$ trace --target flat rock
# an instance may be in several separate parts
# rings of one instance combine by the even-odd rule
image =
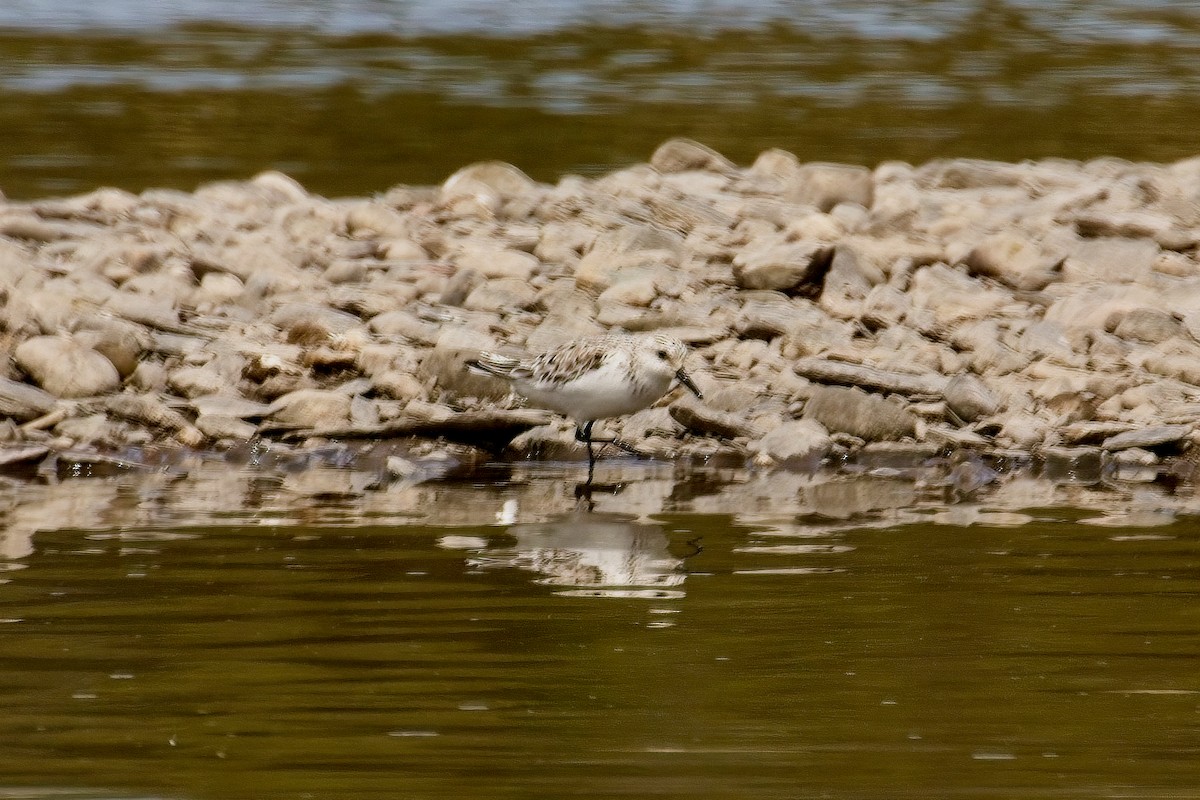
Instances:
[[[210,439],[214,440],[233,439],[247,441],[257,436],[257,426],[238,417],[216,414],[202,414],[196,418],[195,426],[200,432]]]
[[[949,382],[944,376],[931,372],[920,373],[889,370],[819,358],[800,358],[793,363],[792,368],[799,375],[818,382],[850,385],[907,395],[934,396],[942,395],[947,389]]]
[[[722,412],[707,406],[691,396],[686,396],[669,405],[669,411],[672,418],[686,429],[700,433],[714,435],[723,438],[754,437],[758,433],[745,419],[743,415]]]
[[[1102,449],[1111,451],[1132,448],[1140,448],[1151,449],[1165,445],[1176,445],[1187,439],[1193,430],[1193,426],[1185,425],[1163,425],[1137,429],[1117,434],[1105,439],[1101,445]]]
[[[209,394],[201,396],[192,397],[189,403],[198,416],[220,416],[241,419],[260,419],[270,415],[273,406],[233,395],[223,394]]]
[[[1129,423],[1113,421],[1079,421],[1058,428],[1059,439],[1066,445],[1098,445],[1111,438],[1134,430],[1136,426]]]
[[[57,398],[52,394],[29,384],[0,377],[0,417],[7,417],[22,422],[40,417],[50,412],[57,403]]]
[[[28,464],[42,460],[50,452],[50,448],[44,445],[35,444],[27,445],[12,445],[0,446],[0,467],[7,468],[22,464]]]
[[[827,430],[841,432],[869,441],[893,440],[914,436],[916,429],[916,417],[902,404],[893,400],[873,395],[856,388],[830,387],[826,386],[817,388],[804,406],[803,416],[821,423]]]
[[[1142,307],[1130,310],[1120,320],[1113,331],[1116,336],[1145,343],[1157,344],[1185,332],[1184,325],[1170,313],[1157,308]]]
[[[188,447],[199,447],[205,440],[204,435],[181,414],[170,407],[159,398],[148,394],[141,395],[125,393],[106,397],[102,405],[113,416],[155,429],[160,429],[168,432],[178,441]]]
[[[1142,282],[1149,276],[1160,253],[1158,244],[1152,240],[1105,237],[1081,241],[1062,263],[1062,279],[1069,282],[1085,282],[1098,281],[1109,284],[1131,283]]]
[[[351,396],[341,392],[316,389],[301,389],[281,396],[272,403],[270,416],[275,423],[309,429],[331,429],[347,424],[350,418]]]
[[[443,406],[436,406],[437,413],[423,413],[418,410],[410,411],[416,404],[412,403],[399,418],[372,425],[357,425],[343,424],[317,428],[297,435],[303,437],[315,433],[323,436],[347,439],[356,438],[378,439],[383,438],[417,436],[431,438],[444,438],[488,449],[500,449],[519,434],[532,428],[547,425],[554,419],[554,415],[547,411],[532,409],[489,409],[477,411],[455,412]],[[298,438],[295,434],[283,438]]]

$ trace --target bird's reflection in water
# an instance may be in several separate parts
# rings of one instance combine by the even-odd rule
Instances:
[[[675,598],[684,596],[681,586],[686,578],[683,559],[670,554],[668,537],[661,526],[636,522],[629,518],[614,514],[577,512],[548,522],[510,525],[506,531],[516,540],[514,545],[488,549],[467,562],[478,568],[520,568],[540,574],[539,583],[565,588],[555,593],[569,596]]]

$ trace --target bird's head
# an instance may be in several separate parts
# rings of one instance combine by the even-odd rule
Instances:
[[[652,334],[647,338],[646,357],[655,372],[664,376],[668,376],[678,381],[698,397],[702,397],[701,393],[684,369],[684,365],[688,352],[687,348],[680,340],[661,334]]]

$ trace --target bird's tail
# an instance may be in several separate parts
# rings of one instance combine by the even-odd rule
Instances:
[[[505,378],[511,377],[513,372],[521,363],[519,359],[487,351],[481,351],[477,358],[468,360],[465,363],[468,368],[477,373],[488,374]]]

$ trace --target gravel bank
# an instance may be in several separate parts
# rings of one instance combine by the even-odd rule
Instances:
[[[381,457],[400,480],[424,474],[430,460],[468,465],[493,458],[583,459],[569,422],[519,404],[502,383],[462,368],[480,348],[540,350],[565,339],[613,330],[669,332],[693,347],[689,371],[706,395],[702,403],[677,391],[655,407],[603,426],[655,457],[767,469],[903,469],[936,461],[964,491],[1013,469],[1174,483],[1191,480],[1200,409],[1200,157],[1173,164],[1052,160],[1012,164],[959,159],[875,167],[805,163],[774,149],[744,168],[691,141],[662,144],[648,163],[593,179],[567,175],[554,185],[538,184],[506,163],[471,164],[437,187],[396,186],[374,198],[319,198],[279,172],[201,187],[196,192],[102,190],[76,197],[0,205],[0,468],[11,479],[64,477],[85,464],[177,463],[186,458],[285,459],[301,464]]]

